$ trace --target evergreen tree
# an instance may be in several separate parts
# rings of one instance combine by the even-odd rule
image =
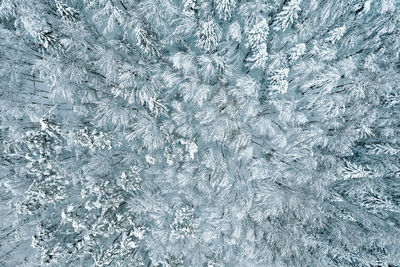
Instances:
[[[0,0],[0,266],[400,266],[400,134],[399,127],[400,81],[400,3],[395,0],[247,0],[183,0]]]

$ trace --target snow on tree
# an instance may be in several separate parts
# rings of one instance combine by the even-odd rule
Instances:
[[[253,56],[248,60],[254,62],[252,68],[264,68],[268,58],[267,44],[267,40],[269,32],[269,27],[267,22],[264,18],[263,20],[255,25],[253,29],[249,31],[248,37],[248,41],[247,45],[253,50]]]
[[[400,133],[399,129],[400,103],[400,37],[400,3],[395,0],[245,0],[195,0],[173,1],[143,0],[0,0],[0,266],[367,266],[400,266]]]
[[[302,1],[303,0],[292,0],[287,3],[288,4],[283,6],[282,10],[276,15],[276,19],[275,28],[277,30],[286,30],[289,26],[293,24],[298,17],[298,12],[302,11],[301,10],[300,5]]]

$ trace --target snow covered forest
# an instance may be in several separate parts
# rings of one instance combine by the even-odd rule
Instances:
[[[400,266],[400,0],[0,0],[0,267],[53,266],[205,267],[322,266]]]

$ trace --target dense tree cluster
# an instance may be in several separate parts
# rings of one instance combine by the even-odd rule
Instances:
[[[0,266],[351,266],[400,266],[400,2],[395,0],[5,0],[0,2]]]

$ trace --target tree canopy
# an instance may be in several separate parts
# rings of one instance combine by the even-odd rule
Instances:
[[[79,0],[0,0],[0,266],[358,266],[400,266],[400,2],[395,0]]]

